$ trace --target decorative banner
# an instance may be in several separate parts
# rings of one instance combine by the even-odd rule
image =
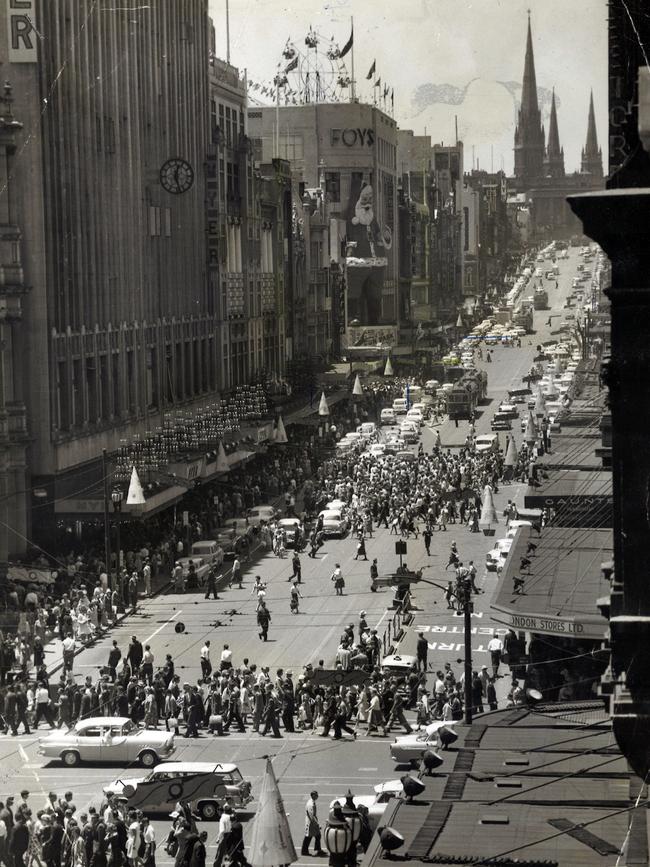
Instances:
[[[286,444],[288,441],[288,439],[283,421],[282,416],[279,416],[276,429],[274,442],[278,444]]]
[[[216,464],[216,472],[221,473],[225,473],[229,472],[230,468],[222,441],[220,441],[219,444],[217,459]]]
[[[494,502],[492,489],[490,485],[486,485],[483,494],[483,504],[479,524],[490,526],[493,524],[498,524],[498,518]]]
[[[145,505],[146,501],[144,495],[142,486],[135,466],[133,466],[126,502],[127,505]]]
[[[278,867],[294,863],[298,859],[292,839],[284,806],[272,765],[271,760],[267,757],[265,774],[262,783],[257,810],[252,822],[252,828],[248,852],[248,862],[255,867]]]

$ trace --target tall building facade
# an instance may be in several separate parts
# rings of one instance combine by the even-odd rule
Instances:
[[[295,106],[251,107],[248,111],[249,132],[258,162],[267,163],[275,156],[287,160],[292,171],[297,270],[292,305],[294,354],[332,356],[340,338],[341,348],[397,341],[400,303],[398,288],[397,145],[397,123],[378,107],[359,103],[320,103]]]
[[[209,90],[210,110],[210,141],[207,158],[208,277],[211,297],[216,299],[215,313],[220,349],[218,387],[227,390],[258,378],[280,378],[284,370],[286,347],[284,296],[286,285],[283,265],[284,247],[288,229],[286,209],[277,185],[283,186],[273,167],[264,179],[254,164],[252,144],[246,133],[246,81],[237,68],[211,55],[210,62]]]

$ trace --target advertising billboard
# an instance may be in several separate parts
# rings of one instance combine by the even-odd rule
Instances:
[[[379,211],[376,192],[372,184],[364,180],[363,173],[357,172],[352,175],[346,215],[347,327],[387,325],[382,313],[382,297],[388,266],[388,251],[392,248],[394,227],[388,222],[385,207],[383,215]]]

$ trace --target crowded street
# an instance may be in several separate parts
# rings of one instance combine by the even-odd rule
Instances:
[[[417,646],[418,632],[426,638],[426,673],[418,681],[428,694],[435,693],[436,671],[451,671],[457,681],[463,673],[463,622],[444,591],[455,570],[448,571],[450,549],[455,543],[460,561],[476,564],[472,619],[472,667],[477,671],[492,667],[488,644],[495,635],[503,637],[507,630],[491,617],[490,606],[497,575],[485,569],[485,555],[494,542],[458,519],[434,523],[427,555],[423,531],[427,523],[423,512],[416,513],[413,531],[399,534],[388,522],[365,534],[365,557],[359,557],[356,537],[349,532],[341,538],[327,537],[312,558],[306,546],[298,555],[300,581],[295,586],[296,562],[292,548],[279,557],[259,542],[241,562],[241,583],[227,560],[218,571],[218,599],[201,587],[180,592],[167,583],[157,594],[139,599],[135,609],[73,656],[72,679],[100,693],[99,678],[118,663],[109,656],[115,647],[131,659],[134,642],[144,646],[152,674],[171,661],[177,682],[190,685],[208,681],[211,671],[237,669],[253,673],[252,682],[295,686],[295,706],[276,734],[283,742],[266,743],[250,697],[243,711],[243,732],[233,725],[220,734],[211,726],[200,727],[197,741],[188,737],[181,719],[172,761],[234,762],[256,796],[266,756],[275,756],[274,767],[295,841],[302,835],[304,801],[315,785],[325,805],[351,788],[355,795],[368,795],[376,784],[400,774],[388,751],[392,736],[353,721],[354,733],[322,740],[313,707],[305,719],[298,706],[297,688],[315,669],[340,667],[340,635],[349,624],[355,648],[362,629],[378,637],[378,665],[387,639],[395,654],[423,654]],[[78,814],[102,807],[102,788],[116,778],[126,779],[139,773],[135,766],[84,764],[72,768],[39,756],[38,738],[48,734],[43,725],[36,732],[0,735],[2,798],[25,789],[37,811],[50,793],[71,792]],[[559,322],[575,268],[575,252],[562,265],[557,286],[550,289],[549,310],[535,311],[534,332],[517,346],[494,346],[489,363],[477,357],[477,366],[488,372],[488,396],[475,419],[475,436],[489,433],[493,408],[521,383],[533,363],[537,345],[552,339],[548,322]],[[411,621],[395,645],[391,640],[397,632],[390,585],[371,589],[371,567],[375,560],[379,576],[395,572],[400,562],[394,546],[398,538],[407,542],[404,563],[437,586],[422,582],[411,586]],[[444,418],[425,422],[418,442],[407,448],[415,456],[421,449],[420,465],[432,455],[435,465],[445,453],[455,455],[466,443],[471,423]],[[505,534],[503,512],[509,500],[520,505],[526,484],[518,479],[503,485],[498,475],[491,479],[499,524],[496,538]],[[513,681],[503,663],[494,684],[497,708],[513,704]],[[45,663],[52,684],[58,680],[63,663],[63,645],[56,639],[45,647]],[[170,819],[157,815],[151,823],[159,842],[166,837]],[[271,614],[266,638],[259,626],[260,599]],[[421,711],[420,702],[408,703],[407,720],[414,727]],[[159,708],[152,727],[165,729],[165,718],[178,715]],[[341,594],[335,589],[334,573],[339,568],[345,582]],[[298,586],[298,611],[291,611],[292,588]],[[385,442],[389,428],[382,427],[378,439]],[[254,801],[241,812],[244,817],[254,810]],[[170,863],[159,849],[157,863]],[[518,424],[512,433],[521,446]],[[505,448],[504,433],[499,433],[499,446]],[[301,494],[299,490],[295,510],[300,512]]]

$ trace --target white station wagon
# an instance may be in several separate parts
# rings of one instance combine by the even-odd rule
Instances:
[[[138,761],[142,767],[150,768],[169,757],[175,752],[174,737],[170,732],[147,729],[140,729],[127,717],[102,717],[88,718],[77,722],[73,728],[68,730],[58,730],[45,737],[39,739],[39,754],[47,758],[60,759],[67,767],[73,767],[83,762],[95,763],[102,762],[122,762],[129,765]]]

